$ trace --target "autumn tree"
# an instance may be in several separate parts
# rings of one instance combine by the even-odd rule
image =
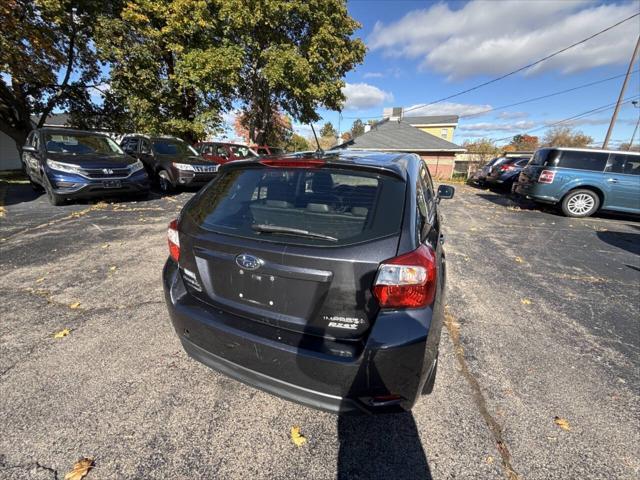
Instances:
[[[72,111],[90,105],[90,89],[95,88],[100,76],[100,66],[93,43],[94,33],[99,22],[117,14],[120,2],[43,0],[38,1],[16,0],[3,0],[0,5],[0,131],[12,138],[20,151],[32,127],[31,116],[35,114],[38,119],[36,126],[41,127],[48,116],[54,109],[65,108]]]
[[[593,142],[593,138],[580,131],[577,131],[568,126],[557,126],[547,130],[543,139],[543,146],[566,147],[586,147]]]
[[[360,25],[348,15],[345,0],[265,0],[258,2],[248,2],[244,0],[227,0],[222,3],[221,16],[227,27],[226,31],[231,43],[238,46],[241,52],[239,56],[242,65],[240,75],[242,80],[236,88],[237,98],[247,116],[251,140],[261,144],[261,137],[269,137],[272,126],[271,112],[277,107],[299,122],[307,124],[319,120],[318,109],[340,110],[345,99],[342,89],[345,85],[343,78],[346,73],[363,61],[365,52],[364,42],[352,37]]]
[[[350,128],[351,137],[354,138],[364,134],[365,128],[364,124],[361,119],[356,119],[353,123],[351,129]]]
[[[269,123],[272,127],[268,129],[268,137],[266,134],[260,135],[265,145],[284,148],[289,142],[293,133],[291,119],[274,108]],[[243,138],[246,143],[251,144],[250,127],[250,115],[245,113],[241,113],[235,116],[234,129],[237,136]]]
[[[346,142],[351,141],[349,140],[353,139],[353,136],[351,131],[346,131],[345,133],[344,131],[340,137],[343,143]]]
[[[513,137],[510,143],[511,146],[513,146],[515,151],[533,151],[537,149],[539,145],[539,137],[525,134],[518,134]]]
[[[331,137],[336,138],[337,136],[337,132],[331,122],[326,122],[321,128],[319,134],[323,137]]]
[[[476,140],[467,140],[462,144],[463,148],[467,149],[467,152],[470,156],[472,162],[483,164],[500,154],[500,150],[491,139],[481,138]]]

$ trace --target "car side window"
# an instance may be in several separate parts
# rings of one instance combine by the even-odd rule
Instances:
[[[433,182],[427,169],[428,168],[422,167],[420,171],[420,181],[422,185],[423,193],[427,210],[427,214],[426,217],[429,224],[433,224],[433,217],[435,213],[435,202],[436,200],[433,186]]]
[[[602,172],[607,164],[608,154],[603,152],[577,151],[561,151],[559,162],[557,165],[564,168],[586,170],[597,171]]]
[[[140,152],[144,154],[150,154],[152,153],[151,146],[149,141],[145,139],[143,139],[141,143],[141,148]]]
[[[624,171],[625,174],[640,175],[640,156],[628,156],[625,164]]]
[[[228,156],[228,154],[225,147],[222,145],[217,145],[216,148],[216,153],[215,153],[217,156],[226,157]]]

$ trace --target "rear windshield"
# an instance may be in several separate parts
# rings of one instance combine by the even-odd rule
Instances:
[[[153,149],[156,154],[165,155],[198,155],[198,152],[192,147],[186,143],[182,141],[178,140],[153,140]]]
[[[224,173],[198,196],[185,212],[201,227],[215,232],[282,243],[327,246],[352,244],[396,234],[400,231],[405,192],[405,183],[393,177],[340,169],[321,168],[317,169],[257,167],[259,168],[234,169]]]
[[[229,147],[233,154],[237,159],[243,159],[256,156],[249,147],[240,145],[230,145]]]

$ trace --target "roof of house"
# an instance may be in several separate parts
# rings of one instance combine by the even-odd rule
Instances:
[[[412,125],[418,125],[441,124],[457,124],[459,117],[456,115],[450,115],[428,116],[415,116],[405,115],[402,119]]]
[[[67,113],[53,113],[49,114],[45,121],[44,126],[64,126],[69,125],[70,119],[70,115]],[[31,118],[32,122],[37,125],[41,117],[38,115],[32,115]]]
[[[384,120],[372,126],[371,130],[340,145],[341,148],[360,149],[366,150],[418,152],[419,151],[457,151],[462,152],[467,150],[455,144],[443,139],[422,131],[417,128],[412,126],[404,120]]]

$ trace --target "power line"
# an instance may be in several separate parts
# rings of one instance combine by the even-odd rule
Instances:
[[[495,111],[521,105],[527,103],[548,98],[566,93],[569,93],[584,88],[614,80],[625,76],[625,74],[622,74],[600,80],[580,85],[567,89],[536,97],[524,100],[514,103],[488,109],[484,111],[476,113],[459,115],[460,118],[466,118],[483,115]],[[635,70],[632,74],[640,73],[640,70]]]
[[[568,50],[584,43],[602,34],[607,32],[628,21],[640,15],[640,13],[636,13],[586,38],[554,52],[542,58],[517,69],[488,81],[482,83],[459,92],[428,103],[417,105],[404,110],[403,113],[426,107],[435,104],[448,100],[481,88],[494,83],[528,69],[558,55]],[[380,118],[380,115],[371,117],[342,117],[351,119],[362,118],[368,119],[375,118]]]

